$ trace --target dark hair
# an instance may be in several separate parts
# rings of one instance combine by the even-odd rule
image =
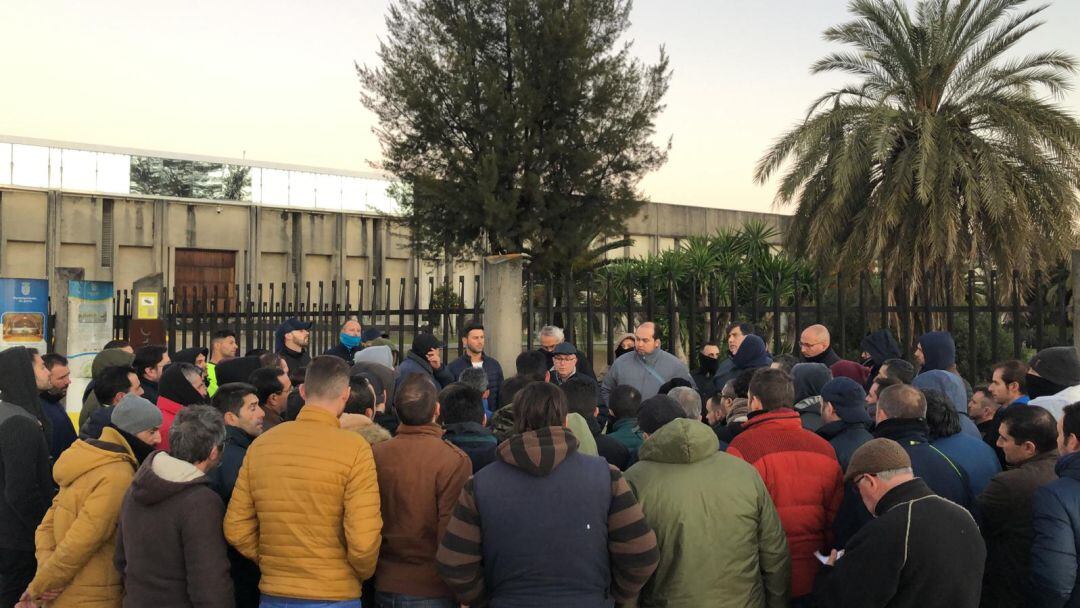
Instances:
[[[800,362],[798,358],[790,354],[781,354],[773,357],[773,363],[781,366],[776,369],[781,369],[790,374],[794,366]]]
[[[128,375],[136,374],[136,370],[129,366],[111,366],[106,368],[98,375],[93,392],[102,407],[110,406],[114,397],[119,393],[129,393],[133,385]]]
[[[885,361],[882,365],[886,370],[885,377],[893,378],[904,384],[910,384],[914,378],[915,374],[914,368],[912,364],[903,359],[897,358],[893,358]]]
[[[755,333],[755,329],[753,324],[748,322],[734,322],[726,325],[724,333],[725,338],[730,334],[732,330],[738,327],[744,335]]]
[[[748,399],[749,387],[754,375],[758,368],[753,368],[744,370],[735,377],[732,387],[736,397],[737,398]]]
[[[460,383],[452,383],[439,393],[437,398],[440,405],[441,419],[444,425],[470,422],[482,424],[484,418],[483,399],[482,394],[473,387]]]
[[[878,386],[878,396],[879,398],[881,393],[885,388],[905,384],[901,380],[894,377],[884,376],[875,379],[873,383]]]
[[[514,420],[514,433],[518,434],[530,431],[553,426],[563,426],[567,415],[567,404],[563,392],[557,387],[551,384],[542,382],[534,382],[522,389],[515,400],[513,406]]]
[[[502,407],[513,402],[516,394],[523,388],[536,380],[522,376],[514,376],[504,381],[499,392],[497,407]]]
[[[989,387],[985,384],[981,384],[973,387],[972,394],[974,397],[974,394],[981,392],[986,396],[990,395]]]
[[[243,382],[233,382],[219,386],[211,401],[211,405],[215,408],[223,415],[230,412],[238,416],[243,406],[244,398],[248,395],[257,395],[256,387],[250,384]]]
[[[470,332],[474,330],[479,330],[484,331],[484,325],[478,320],[474,319],[470,319],[463,327],[460,332],[460,338],[467,338]]]
[[[437,396],[435,388],[430,378],[420,373],[413,373],[404,379],[398,389],[395,399],[395,406],[397,410],[398,416],[403,424],[417,426],[431,423],[434,414]]]
[[[209,458],[214,447],[221,447],[225,444],[226,433],[223,415],[217,410],[207,405],[191,405],[181,409],[175,418],[169,432],[170,455],[176,458],[193,464],[205,461]]]
[[[548,371],[548,359],[544,353],[536,350],[522,352],[517,357],[515,363],[517,375],[526,377],[532,380],[544,382]]]
[[[43,361],[47,369],[51,370],[58,365],[66,367],[69,365],[68,360],[62,355],[54,353],[49,353],[42,356]]]
[[[568,412],[577,413],[586,419],[593,418],[599,403],[599,394],[598,385],[591,378],[575,375],[560,386],[566,398]]]
[[[1056,420],[1050,412],[1044,408],[1034,405],[1019,407],[1011,407],[1006,409],[1000,421],[1007,429],[1015,444],[1020,445],[1028,441],[1033,442],[1039,455],[1057,449],[1057,438],[1058,434]]]
[[[280,366],[282,359],[281,355],[277,353],[268,351],[258,355],[260,365],[263,367],[275,367],[280,368]]]
[[[712,346],[718,348],[719,348],[719,345],[714,341],[710,340],[704,342],[699,349],[699,352],[708,346]]]
[[[236,338],[237,334],[232,330],[227,328],[223,328],[214,331],[211,335],[210,340],[212,344],[218,341],[230,338]]]
[[[608,398],[608,407],[616,419],[621,419],[636,418],[642,399],[640,391],[631,385],[619,385],[610,392]]]
[[[908,384],[901,383],[886,388],[878,393],[877,409],[885,412],[889,418],[906,419],[918,419],[926,417],[927,403],[925,396],[920,390]]]
[[[669,380],[660,386],[658,390],[658,394],[666,395],[673,389],[677,387],[692,387],[692,384],[684,378],[678,377]]]
[[[306,375],[307,368],[305,367],[296,368],[290,367],[288,373],[290,381],[293,386],[298,386],[305,383]]]
[[[118,339],[116,340],[110,340],[104,345],[103,350],[114,349],[126,348],[131,347],[131,343],[126,340]]]
[[[929,427],[930,440],[934,440],[954,435],[962,431],[959,416],[950,399],[941,391],[934,389],[920,389],[926,401],[926,421]]]
[[[247,357],[258,357],[260,358],[264,355],[270,352],[268,349],[262,348],[255,348],[247,351],[244,356]]]
[[[344,412],[351,414],[363,414],[369,409],[374,410],[376,405],[374,392],[367,378],[360,375],[353,375],[349,377],[350,395],[345,406]]]
[[[748,392],[758,398],[764,411],[771,411],[784,407],[791,407],[794,402],[794,387],[792,375],[780,369],[759,368],[755,371],[749,385]]]
[[[332,355],[322,355],[314,358],[306,368],[304,384],[307,400],[323,398],[334,398],[340,396],[348,386],[349,378],[349,365],[342,359]]]
[[[148,345],[136,349],[132,366],[136,371],[140,378],[144,378],[146,368],[154,368],[162,361],[167,352],[167,347],[160,345]]]
[[[358,371],[354,368],[352,376],[365,378],[375,393],[375,404],[385,403],[386,391],[382,378],[378,374],[364,371]]]
[[[1080,440],[1080,402],[1064,406],[1062,416],[1062,438],[1063,442],[1067,440],[1070,435],[1076,436]]]
[[[271,396],[279,393],[284,390],[284,383],[279,379],[284,375],[284,371],[279,368],[264,367],[255,370],[251,373],[248,379],[249,383],[255,387],[260,404],[265,404]]]
[[[1028,370],[1028,365],[1018,360],[1008,360],[994,364],[992,371],[1001,370],[1002,380],[1006,386],[1012,383],[1017,383],[1019,392],[1026,395],[1026,377]]]
[[[468,385],[480,392],[481,394],[488,389],[487,375],[485,371],[479,368],[468,367],[461,372],[458,382]]]

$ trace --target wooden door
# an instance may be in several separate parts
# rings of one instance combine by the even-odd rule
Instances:
[[[229,312],[235,310],[235,273],[236,251],[196,249],[179,249],[175,250],[175,281],[178,311],[193,312],[198,301],[200,311],[207,312]]]

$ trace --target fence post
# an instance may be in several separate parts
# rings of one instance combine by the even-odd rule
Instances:
[[[489,353],[496,359],[507,365],[511,364],[522,351],[522,281],[523,259],[520,253],[485,257],[483,265],[484,323],[489,340],[486,346]]]

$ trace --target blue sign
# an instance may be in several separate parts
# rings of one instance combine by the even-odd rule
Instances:
[[[34,279],[0,278],[0,350],[16,346],[24,346],[39,349],[42,353],[46,350],[48,331],[48,307],[49,285],[47,280]]]

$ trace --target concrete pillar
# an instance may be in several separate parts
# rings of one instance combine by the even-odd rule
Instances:
[[[522,350],[522,287],[523,259],[521,254],[509,254],[484,258],[482,279],[483,287],[484,323],[487,337],[486,351],[501,362],[503,366],[512,365]]]

